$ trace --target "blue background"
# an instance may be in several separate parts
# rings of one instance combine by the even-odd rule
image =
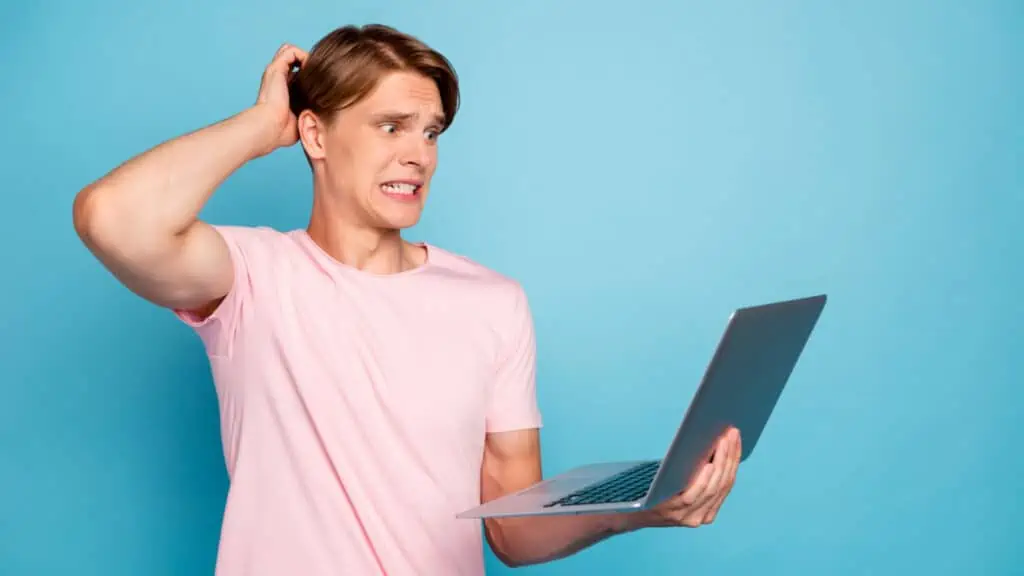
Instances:
[[[441,164],[427,213],[409,238],[430,240],[520,279],[530,294],[537,325],[546,472],[553,473],[589,460],[661,455],[733,307],[827,291],[830,303],[764,437],[717,522],[706,528],[650,531],[609,541],[567,560],[521,571],[525,574],[651,573],[706,574],[1007,574],[1024,572],[1021,440],[1024,315],[1024,114],[1024,5],[1019,2],[632,2],[599,8],[592,2],[326,2],[77,2],[7,3],[0,9],[2,238],[5,257],[0,299],[5,303],[0,411],[0,574],[158,575],[211,573],[226,486],[213,389],[200,345],[188,328],[122,289],[81,247],[70,224],[73,194],[120,162],[164,140],[231,115],[253,102],[262,69],[282,41],[307,46],[338,24],[383,21],[419,35],[452,58],[463,81],[465,104],[451,132],[442,137]],[[252,163],[231,178],[203,212],[211,222],[304,227],[310,203],[308,167],[295,147]],[[506,571],[489,556],[491,574]]]

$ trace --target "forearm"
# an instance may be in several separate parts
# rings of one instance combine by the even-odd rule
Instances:
[[[272,135],[268,133],[270,127],[255,107],[225,120],[163,143],[124,163],[82,191],[75,199],[75,224],[82,233],[117,242],[124,247],[169,242],[189,228],[214,191],[229,175],[251,159],[261,155]]]
[[[542,563],[567,557],[613,536],[631,532],[641,527],[640,516],[626,514],[606,515],[583,514],[579,515],[540,516],[493,519],[486,520],[487,537],[495,554],[507,565],[518,566]]]

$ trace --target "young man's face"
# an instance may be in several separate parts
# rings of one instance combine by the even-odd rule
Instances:
[[[401,229],[415,225],[419,220],[437,162],[437,139],[443,127],[443,108],[438,87],[430,78],[410,72],[395,72],[384,77],[370,94],[354,105],[337,113],[331,125],[319,135],[322,172],[329,189],[330,199],[347,217],[364,226],[382,229]]]

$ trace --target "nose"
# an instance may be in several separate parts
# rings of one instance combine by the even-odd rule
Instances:
[[[431,144],[423,138],[410,135],[407,141],[402,148],[400,159],[402,164],[424,168],[428,166],[432,161],[432,155]]]

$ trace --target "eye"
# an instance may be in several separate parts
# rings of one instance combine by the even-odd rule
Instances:
[[[439,136],[439,131],[435,130],[428,130],[426,133],[426,137],[428,141],[436,141],[436,140]]]
[[[387,133],[393,133],[397,132],[398,128],[396,124],[392,123],[385,123],[380,126],[382,130],[383,130]]]

